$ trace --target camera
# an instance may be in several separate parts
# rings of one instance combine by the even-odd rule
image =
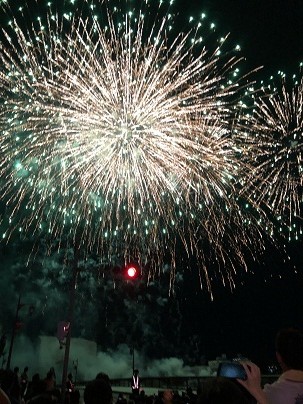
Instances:
[[[218,376],[229,378],[235,378],[245,380],[247,379],[247,375],[245,370],[243,366],[239,363],[233,362],[224,362],[220,363],[218,368],[217,375]]]

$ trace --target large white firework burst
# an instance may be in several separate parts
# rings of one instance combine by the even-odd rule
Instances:
[[[91,13],[78,12],[60,15],[48,9],[47,19],[40,18],[28,24],[28,20],[17,18],[6,1],[4,8],[13,14],[9,26],[3,29],[0,53],[1,141],[1,159],[2,197],[7,203],[12,228],[21,226],[26,232],[45,229],[54,236],[61,236],[66,230],[80,238],[80,244],[89,248],[97,245],[100,251],[111,251],[123,240],[124,255],[164,257],[166,250],[174,251],[178,237],[189,252],[199,255],[210,287],[206,264],[208,255],[232,269],[221,271],[222,280],[232,285],[235,269],[232,264],[235,258],[245,266],[244,248],[254,250],[253,245],[261,243],[257,217],[249,216],[238,200],[238,184],[249,171],[231,134],[240,86],[237,80],[230,80],[238,75],[238,57],[221,55],[222,41],[211,51],[200,45],[199,22],[194,30],[170,37],[171,15],[166,13],[151,24],[143,11],[120,14],[107,6],[102,13],[102,25],[95,15],[96,9],[89,2]],[[258,235],[252,238],[247,232],[247,227]]]

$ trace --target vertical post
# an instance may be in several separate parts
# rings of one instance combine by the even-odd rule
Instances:
[[[61,403],[64,404],[65,402],[66,390],[66,386],[68,370],[69,358],[71,338],[71,333],[73,318],[75,299],[75,295],[77,282],[78,272],[78,255],[76,251],[76,246],[74,249],[74,255],[73,272],[70,291],[69,307],[67,320],[69,323],[69,328],[66,340],[64,358],[62,376],[61,399]]]
[[[132,369],[134,375],[135,365],[135,348],[133,343],[132,354]]]
[[[16,323],[17,325],[19,311],[21,307],[21,295],[19,295],[18,302],[14,319],[11,338],[9,351],[8,356],[6,369],[9,370],[10,368],[12,353],[14,342],[15,337],[16,333]]]
[[[74,385],[76,384],[77,380],[78,364],[78,359],[73,362],[75,372],[73,373],[75,374],[74,379]]]

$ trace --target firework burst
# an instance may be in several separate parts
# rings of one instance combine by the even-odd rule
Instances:
[[[249,171],[231,133],[241,86],[238,80],[230,80],[238,74],[239,57],[220,55],[224,40],[210,52],[200,45],[200,23],[188,33],[170,37],[171,16],[168,12],[148,26],[145,12],[119,14],[106,5],[101,24],[95,14],[96,8],[89,4],[93,13],[76,12],[60,16],[49,9],[45,20],[39,18],[28,28],[13,15],[10,26],[2,31],[0,84],[2,108],[0,114],[2,199],[6,201],[10,214],[11,228],[20,227],[26,232],[38,232],[42,229],[59,238],[66,231],[81,238],[80,244],[89,249],[97,245],[99,250],[110,254],[123,243],[125,256],[164,257],[166,249],[173,251],[179,238],[188,252],[199,255],[209,289],[211,284],[207,272],[208,254],[222,264],[232,263],[230,272],[224,269],[220,272],[223,281],[233,285],[234,268],[232,255],[245,266],[244,248],[254,250],[254,244],[262,243],[258,228],[260,217],[249,216],[238,200],[238,184]],[[258,237],[249,236],[248,229]],[[202,248],[207,244],[207,254]]]
[[[283,77],[280,86],[275,88],[271,86],[263,88],[263,95],[256,98],[254,113],[250,123],[253,134],[250,138],[254,145],[250,148],[252,166],[250,187],[254,183],[253,196],[257,202],[266,204],[281,223],[288,226],[289,234],[293,233],[297,239],[300,230],[296,228],[302,213],[302,178],[303,168],[302,164],[303,108],[303,81],[302,77],[291,85]]]

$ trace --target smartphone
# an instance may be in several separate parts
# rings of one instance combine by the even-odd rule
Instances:
[[[245,370],[243,366],[239,363],[235,362],[224,362],[220,363],[218,368],[217,375],[218,376],[229,378],[235,378],[245,380],[247,379],[247,375]]]

